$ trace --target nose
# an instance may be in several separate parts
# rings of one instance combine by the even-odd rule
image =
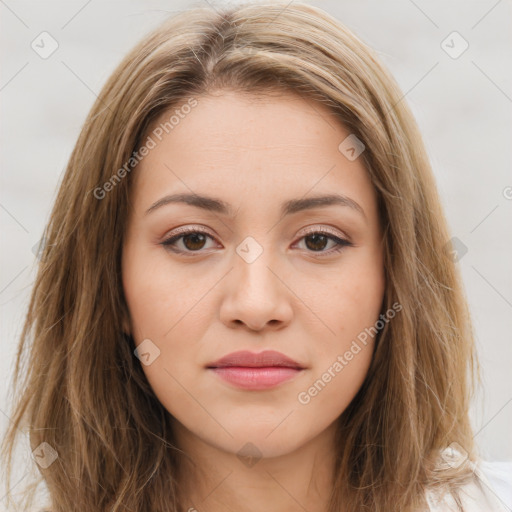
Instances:
[[[231,329],[243,325],[248,329],[256,331],[266,330],[280,330],[290,323],[293,315],[292,301],[293,295],[291,289],[293,289],[292,283],[286,283],[291,279],[281,275],[276,264],[264,252],[254,261],[246,260],[238,254],[234,255],[234,267],[227,277],[224,283],[224,293],[220,309],[220,320]]]

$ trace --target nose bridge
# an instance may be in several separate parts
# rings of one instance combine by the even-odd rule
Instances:
[[[263,241],[263,236],[259,236],[259,241],[253,236],[247,236],[236,248],[235,267],[236,279],[246,288],[248,292],[257,293],[261,291],[269,301],[271,292],[278,286],[278,281],[275,275],[270,269],[275,266],[276,258],[270,247],[270,238],[268,235]]]
[[[271,237],[266,236],[264,241],[262,236],[259,241],[253,236],[247,236],[236,248],[233,257],[233,269],[221,306],[221,318],[226,323],[243,323],[252,329],[262,329],[265,325],[282,326],[290,320],[292,313],[292,308],[287,288],[278,277],[279,273],[278,256],[269,247]]]

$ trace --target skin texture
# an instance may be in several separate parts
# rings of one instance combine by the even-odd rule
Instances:
[[[350,162],[337,147],[350,134],[323,105],[307,101],[292,93],[263,98],[231,91],[222,91],[197,98],[199,104],[152,149],[133,173],[132,209],[123,245],[123,286],[130,313],[128,329],[138,345],[148,338],[161,353],[143,370],[157,397],[172,416],[177,444],[193,461],[184,465],[180,489],[187,505],[212,512],[224,510],[325,511],[332,479],[335,423],[362,385],[372,359],[373,339],[305,405],[297,399],[348,349],[359,334],[379,319],[385,287],[380,225],[375,192],[361,158]],[[307,367],[292,379],[265,391],[248,391],[233,387],[204,366],[236,350],[260,352],[267,349],[281,352]],[[167,204],[145,214],[149,207],[167,194],[192,193],[219,198],[232,206],[235,218],[184,204]],[[345,205],[322,206],[280,217],[281,204],[288,200],[335,193],[346,195],[362,207],[364,215]],[[179,255],[161,244],[181,227],[204,228],[209,236],[203,239],[178,239],[174,247],[192,255]],[[335,241],[314,241],[306,228],[330,229],[332,234],[352,243],[337,253]],[[237,253],[237,248],[250,235],[263,252],[250,264]],[[236,454],[250,442],[256,458],[242,461]],[[167,112],[153,125],[170,117]]]

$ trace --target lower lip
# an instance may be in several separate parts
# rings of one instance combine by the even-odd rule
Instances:
[[[272,366],[274,367],[233,367],[211,368],[216,374],[224,380],[240,388],[251,390],[262,390],[271,388],[291,379],[300,373],[302,369]]]

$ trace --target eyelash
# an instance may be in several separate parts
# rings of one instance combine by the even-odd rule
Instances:
[[[214,240],[214,237],[205,230],[200,228],[195,228],[193,229],[185,229],[161,242],[161,245],[175,253],[187,256],[193,256],[204,251],[201,250],[193,251],[176,249],[173,245],[182,238],[190,234],[196,234],[198,233],[206,235]],[[329,255],[340,252],[346,247],[354,245],[347,240],[334,235],[334,234],[324,228],[325,229],[311,229],[300,238],[299,241],[314,234],[318,234],[327,236],[327,238],[334,241],[337,245],[335,248],[328,251],[307,251],[313,254],[324,255]]]

